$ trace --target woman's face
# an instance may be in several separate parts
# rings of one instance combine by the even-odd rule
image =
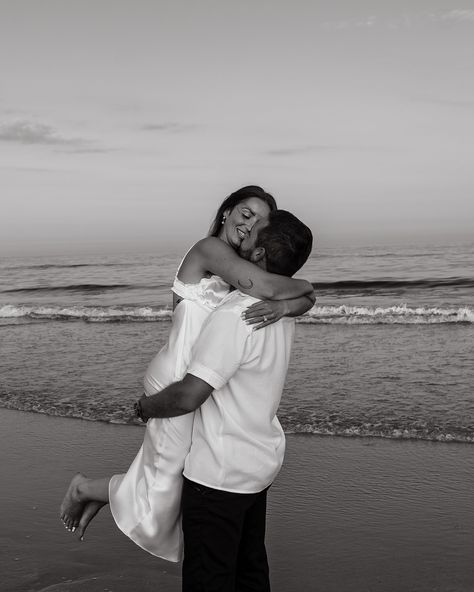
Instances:
[[[224,212],[226,218],[219,234],[219,237],[235,249],[238,249],[242,241],[249,236],[251,230],[255,223],[260,220],[267,217],[271,211],[269,206],[262,200],[255,197],[251,197],[242,201],[231,210]]]

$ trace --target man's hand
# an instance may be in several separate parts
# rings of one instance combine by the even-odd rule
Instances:
[[[144,393],[141,398],[134,404],[134,413],[135,417],[141,420],[145,423],[147,423],[148,419],[150,419],[150,417],[146,415],[143,407],[143,402],[146,401],[147,397]]]

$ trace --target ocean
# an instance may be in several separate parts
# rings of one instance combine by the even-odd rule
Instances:
[[[279,413],[280,420],[286,432],[339,436],[376,437],[474,443],[474,244],[424,245],[318,248],[297,277],[304,277],[314,284],[318,299],[312,310],[297,321],[295,346]],[[0,405],[5,408],[96,421],[135,425],[131,405],[142,394],[142,378],[149,362],[166,340],[172,316],[170,287],[181,255],[147,254],[137,255],[0,258]]]

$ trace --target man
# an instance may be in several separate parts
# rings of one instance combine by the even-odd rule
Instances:
[[[276,416],[287,372],[294,332],[294,321],[286,317],[255,332],[241,319],[242,312],[257,299],[236,291],[229,294],[208,319],[194,348],[188,372],[181,381],[174,383],[155,395],[139,399],[139,412],[144,420],[153,417],[172,417],[195,411],[191,449],[185,461],[182,509],[184,541],[183,592],[270,591],[270,585],[264,539],[267,491],[280,469],[283,459],[285,443],[284,433]],[[312,248],[312,232],[292,214],[280,209],[254,225],[249,236],[243,240],[240,248],[242,256],[269,271],[291,276],[304,264]]]

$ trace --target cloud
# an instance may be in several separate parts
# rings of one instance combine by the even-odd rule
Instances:
[[[71,149],[67,148],[56,151],[58,152],[74,154],[98,154],[109,153],[115,151],[115,149],[108,148],[80,147],[75,147],[77,148],[72,147]]]
[[[307,146],[292,148],[281,148],[269,150],[265,152],[266,155],[273,156],[286,156],[301,155],[319,152],[332,151],[341,149],[342,147],[327,145],[314,145],[312,146]]]
[[[441,99],[426,97],[428,98],[423,97],[414,99],[416,102],[420,102],[428,104],[438,105],[450,107],[457,107],[461,108],[470,109],[474,108],[474,100],[445,99]]]
[[[0,142],[8,142],[26,145],[34,145],[53,146],[57,147],[56,152],[60,152],[70,154],[92,154],[107,153],[112,151],[112,149],[97,146],[93,141],[78,137],[66,137],[62,135],[52,126],[42,123],[26,120],[17,120],[16,122],[0,124]]]
[[[374,15],[362,16],[350,19],[323,22],[320,26],[324,29],[338,31],[356,29],[382,28],[385,29],[409,29],[416,25],[422,25],[428,22],[443,22],[474,23],[474,9],[453,9],[448,11],[405,13],[388,17],[378,17]]]
[[[177,133],[191,130],[196,128],[196,125],[188,124],[183,124],[176,122],[164,122],[160,123],[154,123],[144,124],[140,129],[144,131],[149,131],[166,132]]]
[[[434,13],[430,15],[431,19],[437,21],[447,21],[466,22],[470,22],[474,23],[474,9],[454,9],[449,11],[443,12]]]
[[[265,151],[264,154],[273,157],[287,157],[305,155],[317,153],[344,152],[362,152],[366,153],[381,152],[389,152],[393,151],[390,147],[381,145],[377,146],[370,146],[356,145],[352,146],[348,145],[309,145],[290,148],[277,148]]]
[[[19,172],[31,172],[35,173],[58,172],[54,169],[41,167],[33,167],[13,166],[0,166],[0,170],[7,171],[12,172],[10,171]]]
[[[29,145],[37,144],[44,145],[70,145],[79,146],[86,143],[85,139],[77,138],[66,138],[62,136],[51,126],[41,123],[24,120],[0,125],[0,141],[17,143]]]
[[[327,21],[322,23],[322,28],[332,30],[341,30],[357,28],[370,28],[375,26],[379,22],[376,16],[371,15],[369,16],[352,19],[343,20],[335,21]]]

